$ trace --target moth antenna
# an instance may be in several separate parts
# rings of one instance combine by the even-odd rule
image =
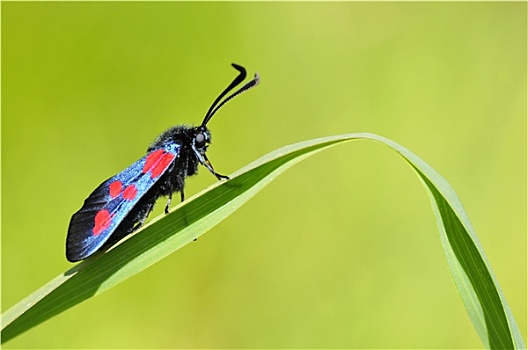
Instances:
[[[231,65],[241,73],[233,80],[233,81],[217,98],[213,103],[209,109],[201,125],[201,126],[205,126],[213,116],[223,105],[236,96],[245,91],[259,84],[260,78],[256,72],[254,78],[232,94],[219,104],[218,104],[221,99],[228,93],[238,85],[245,79],[247,74],[245,68],[234,63]]]
[[[239,74],[230,84],[214,101],[206,114],[202,123],[202,127],[203,125],[204,127],[211,118],[213,113],[212,112],[219,101],[230,91],[238,85],[246,78],[247,74],[245,68],[236,64],[232,63],[232,66],[240,72]]]

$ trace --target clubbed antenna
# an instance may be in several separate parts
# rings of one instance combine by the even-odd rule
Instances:
[[[260,79],[257,72],[252,80],[248,82],[239,89],[227,97],[221,102],[220,102],[222,98],[242,82],[246,78],[247,74],[245,68],[233,63],[232,66],[240,72],[238,76],[231,83],[215,100],[209,109],[201,125],[205,126],[213,116],[223,105],[236,96],[245,91],[259,84]]]

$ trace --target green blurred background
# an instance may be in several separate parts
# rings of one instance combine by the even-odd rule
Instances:
[[[526,340],[526,3],[3,3],[2,15],[2,311],[72,266],[64,257],[65,236],[70,217],[97,185],[141,157],[152,140],[172,124],[199,123],[212,101],[237,74],[229,65],[233,61],[261,74],[262,85],[225,106],[209,124],[215,138],[208,155],[218,172],[229,174],[266,153],[287,144],[318,137],[351,132],[372,132],[391,138],[416,153],[446,177],[459,194]],[[322,152],[288,171],[233,215],[197,241],[121,285],[58,316],[6,344],[8,348],[132,348],[303,347],[388,348],[469,348],[482,347],[448,274],[428,196],[411,170],[397,155],[376,143],[356,142]],[[187,197],[217,181],[202,168],[199,175],[188,182]],[[161,213],[165,200],[161,200],[151,218]]]

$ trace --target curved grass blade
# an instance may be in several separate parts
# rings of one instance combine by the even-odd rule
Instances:
[[[284,171],[307,157],[326,148],[342,142],[361,139],[373,140],[385,144],[400,154],[414,169],[429,192],[434,212],[436,216],[444,251],[452,277],[469,315],[484,345],[491,348],[523,348],[524,344],[518,328],[494,277],[483,251],[459,200],[451,186],[432,168],[408,150],[390,140],[370,133],[340,135],[312,140],[284,147],[268,154],[233,174],[230,181],[217,183],[172,210],[170,214],[158,217],[137,233],[108,252],[91,257],[56,278],[2,315],[2,343],[87,299],[99,294],[133,276],[197,238],[228,216]]]

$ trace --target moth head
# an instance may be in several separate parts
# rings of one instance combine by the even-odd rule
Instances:
[[[195,131],[193,137],[192,143],[195,150],[203,154],[206,150],[211,141],[211,135],[208,129],[204,126],[200,126],[195,129]]]

